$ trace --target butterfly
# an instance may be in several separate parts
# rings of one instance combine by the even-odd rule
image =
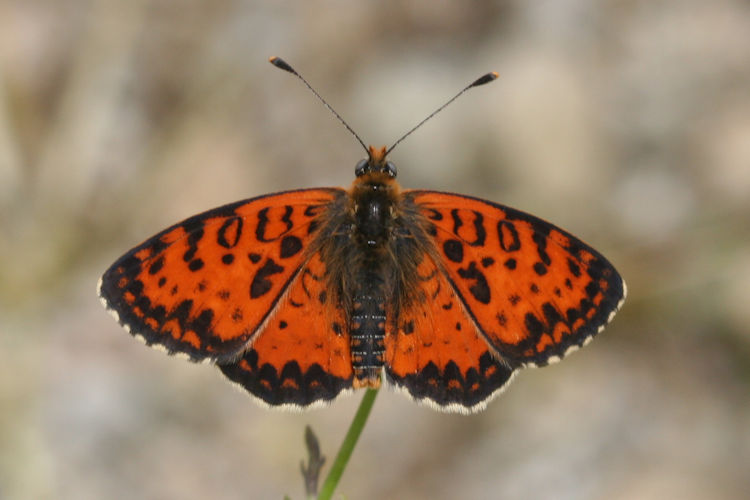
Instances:
[[[571,234],[535,216],[499,204],[464,195],[426,190],[402,190],[396,180],[397,169],[387,156],[391,149],[367,147],[368,156],[356,164],[354,181],[350,188],[317,188],[288,191],[239,201],[201,213],[167,228],[124,254],[104,273],[98,285],[102,303],[130,333],[151,345],[196,361],[214,362],[223,374],[266,405],[299,409],[320,405],[354,389],[379,387],[382,381],[441,411],[468,413],[478,411],[505,388],[519,368],[552,364],[588,342],[610,321],[625,299],[626,287],[618,272],[601,254]],[[309,84],[281,59],[271,58],[271,62]],[[488,74],[463,90],[492,81],[497,74]]]

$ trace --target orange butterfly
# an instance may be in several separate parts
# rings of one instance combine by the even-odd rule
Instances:
[[[584,345],[609,322],[625,298],[625,284],[613,266],[595,250],[556,226],[518,210],[468,196],[424,190],[401,190],[396,180],[396,167],[385,158],[390,150],[371,147],[355,169],[356,178],[350,189],[328,188],[288,191],[233,203],[196,215],[165,230],[126,253],[104,273],[98,288],[103,303],[129,332],[172,354],[183,353],[194,361],[212,361],[231,379],[268,405],[300,408],[329,401],[353,388],[380,387],[383,372],[389,384],[440,410],[462,412],[479,411],[508,384],[516,370],[526,366],[543,366]],[[304,80],[280,58],[270,62]],[[486,83],[497,77],[489,73],[463,90]]]

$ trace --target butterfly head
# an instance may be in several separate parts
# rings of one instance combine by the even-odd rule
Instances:
[[[358,162],[355,168],[355,174],[358,179],[369,174],[373,177],[385,177],[385,179],[395,179],[397,172],[395,165],[391,162],[386,160],[386,147],[378,148],[371,146],[368,149],[368,158],[363,159]]]

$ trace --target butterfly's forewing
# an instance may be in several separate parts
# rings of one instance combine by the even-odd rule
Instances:
[[[192,217],[165,230],[136,247],[117,260],[103,275],[100,284],[100,295],[104,304],[133,335],[140,336],[150,345],[163,346],[169,353],[184,353],[194,360],[227,360],[236,358],[259,328],[271,315],[278,302],[303,265],[306,247],[310,242],[315,217],[332,201],[345,193],[338,189],[312,189],[281,193],[229,204]]]
[[[512,366],[525,365],[543,365],[561,358],[570,350],[585,344],[610,320],[624,299],[625,286],[615,268],[595,250],[568,233],[538,218],[504,206],[465,196],[429,191],[406,191],[405,196],[417,204],[434,227],[434,239],[449,278],[467,312],[499,356]]]
[[[464,412],[478,411],[510,381],[513,370],[496,358],[487,342],[480,334],[447,278],[437,267],[430,257],[424,256],[418,268],[421,300],[401,313],[393,333],[385,337],[386,355],[386,372],[389,382],[404,389],[417,400],[424,401],[441,410]]]
[[[242,358],[232,363],[220,365],[222,372],[229,378],[269,405],[285,405],[289,407],[303,407],[335,398],[344,389],[351,388],[353,374],[350,349],[350,338],[343,311],[326,289],[325,266],[317,253],[306,264],[265,327]]]

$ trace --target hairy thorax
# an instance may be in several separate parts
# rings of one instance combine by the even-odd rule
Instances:
[[[400,189],[396,181],[381,173],[371,173],[356,180],[350,191],[350,210],[354,223],[352,227],[352,237],[355,243],[362,248],[365,254],[370,254],[374,256],[386,249],[387,245],[392,241],[395,218],[399,216],[398,210]]]

